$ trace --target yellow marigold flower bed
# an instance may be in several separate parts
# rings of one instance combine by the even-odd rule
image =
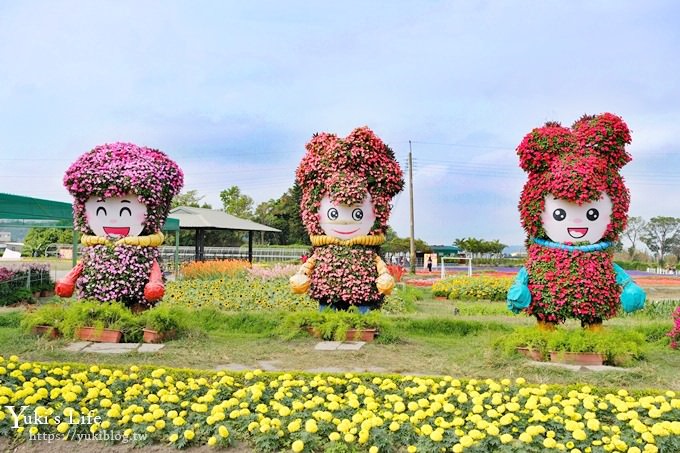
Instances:
[[[542,451],[549,450],[590,452],[611,451],[680,451],[680,397],[671,391],[629,392],[625,390],[607,391],[584,386],[531,385],[520,378],[496,380],[459,380],[450,376],[428,377],[360,374],[324,375],[303,373],[219,372],[142,367],[117,368],[92,365],[32,363],[0,356],[0,435],[34,440],[61,439],[81,440],[94,438],[112,442],[125,440],[139,444],[168,443],[180,448],[192,445],[226,446],[235,439],[251,443],[257,450],[307,452],[339,449],[343,443],[353,451],[385,452],[396,451],[428,452],[441,451]]]
[[[208,260],[206,261],[198,261],[187,263],[182,265],[180,271],[183,278],[188,279],[214,279],[226,276],[232,276],[251,267],[250,262],[243,260]]]
[[[502,276],[480,275],[482,276],[457,276],[437,281],[432,286],[432,292],[434,296],[445,297],[449,299],[462,300],[481,300],[504,301],[508,291],[513,281],[512,277]]]

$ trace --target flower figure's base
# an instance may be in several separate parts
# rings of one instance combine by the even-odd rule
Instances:
[[[546,331],[552,331],[556,330],[556,324],[555,322],[545,321],[537,320],[539,330]]]

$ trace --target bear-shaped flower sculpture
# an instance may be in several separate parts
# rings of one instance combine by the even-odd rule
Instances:
[[[176,164],[160,151],[127,143],[114,143],[99,146],[81,156],[66,172],[64,184],[74,198],[74,210],[75,228],[82,233],[82,261],[64,278],[57,282],[56,293],[63,297],[70,297],[77,286],[81,297],[95,299],[103,302],[120,301],[133,308],[147,306],[162,298],[164,291],[161,271],[158,263],[159,255],[158,247],[163,241],[162,226],[167,218],[172,198],[183,186],[183,173]]]
[[[307,151],[296,172],[296,180],[302,191],[301,216],[313,246],[313,253],[290,280],[292,290],[297,293],[309,292],[310,296],[318,301],[321,307],[330,306],[336,309],[345,309],[356,305],[360,311],[378,308],[394,286],[394,281],[379,254],[379,247],[385,240],[384,234],[391,209],[390,201],[404,187],[403,174],[391,150],[367,126],[353,130],[345,140],[328,133],[316,134],[306,146]]]
[[[530,175],[521,195],[519,206],[522,224],[528,236],[526,268],[522,268],[508,294],[508,307],[515,312],[523,310],[543,322],[560,323],[569,318],[580,319],[583,325],[596,324],[613,317],[621,306],[628,313],[644,306],[645,294],[613,260],[613,246],[626,226],[630,196],[619,171],[631,158],[624,147],[631,142],[630,130],[621,118],[608,112],[597,116],[584,116],[569,129],[551,121],[527,134],[517,149],[521,167]]]

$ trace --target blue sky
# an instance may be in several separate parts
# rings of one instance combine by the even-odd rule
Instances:
[[[129,141],[163,150],[178,162],[186,174],[185,190],[195,189],[217,207],[221,190],[235,184],[259,202],[280,196],[293,183],[294,171],[312,134],[323,130],[344,136],[354,127],[368,125],[393,148],[403,164],[413,141],[416,235],[433,244],[449,244],[457,237],[476,236],[519,245],[524,239],[516,206],[525,178],[514,150],[526,133],[550,119],[569,125],[584,113],[613,112],[623,117],[633,132],[632,161],[622,170],[632,194],[631,216],[680,215],[680,146],[676,137],[680,123],[680,3],[672,1],[345,1],[341,2],[261,1],[0,1],[0,191],[66,201],[71,198],[60,183],[65,169],[82,153],[104,142]],[[408,193],[397,196],[391,223],[400,235],[408,235]]]

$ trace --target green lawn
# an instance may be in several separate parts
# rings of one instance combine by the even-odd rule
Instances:
[[[80,362],[115,365],[148,364],[177,367],[212,369],[229,364],[241,364],[251,368],[262,368],[263,361],[281,370],[316,370],[323,368],[353,371],[369,371],[406,374],[447,375],[464,378],[512,378],[521,376],[535,383],[585,383],[604,387],[647,388],[680,390],[680,379],[677,374],[680,364],[680,351],[672,351],[663,339],[650,344],[647,358],[629,369],[604,372],[576,372],[558,368],[537,366],[518,356],[506,356],[492,347],[495,341],[509,332],[512,326],[533,325],[534,319],[521,315],[515,316],[504,310],[503,303],[441,301],[428,298],[415,302],[416,313],[391,317],[400,340],[391,344],[369,343],[357,352],[343,351],[320,352],[313,349],[318,340],[304,335],[285,341],[272,331],[282,315],[274,313],[264,313],[252,315],[256,322],[214,322],[209,325],[207,333],[197,333],[183,339],[167,343],[163,350],[154,354],[133,353],[118,355],[71,353],[63,350],[68,340],[49,341],[23,334],[17,324],[16,308],[0,310],[0,349],[3,355],[18,354],[23,360]],[[621,325],[636,329],[667,327],[670,331],[671,321],[635,318],[609,320],[604,326]]]

